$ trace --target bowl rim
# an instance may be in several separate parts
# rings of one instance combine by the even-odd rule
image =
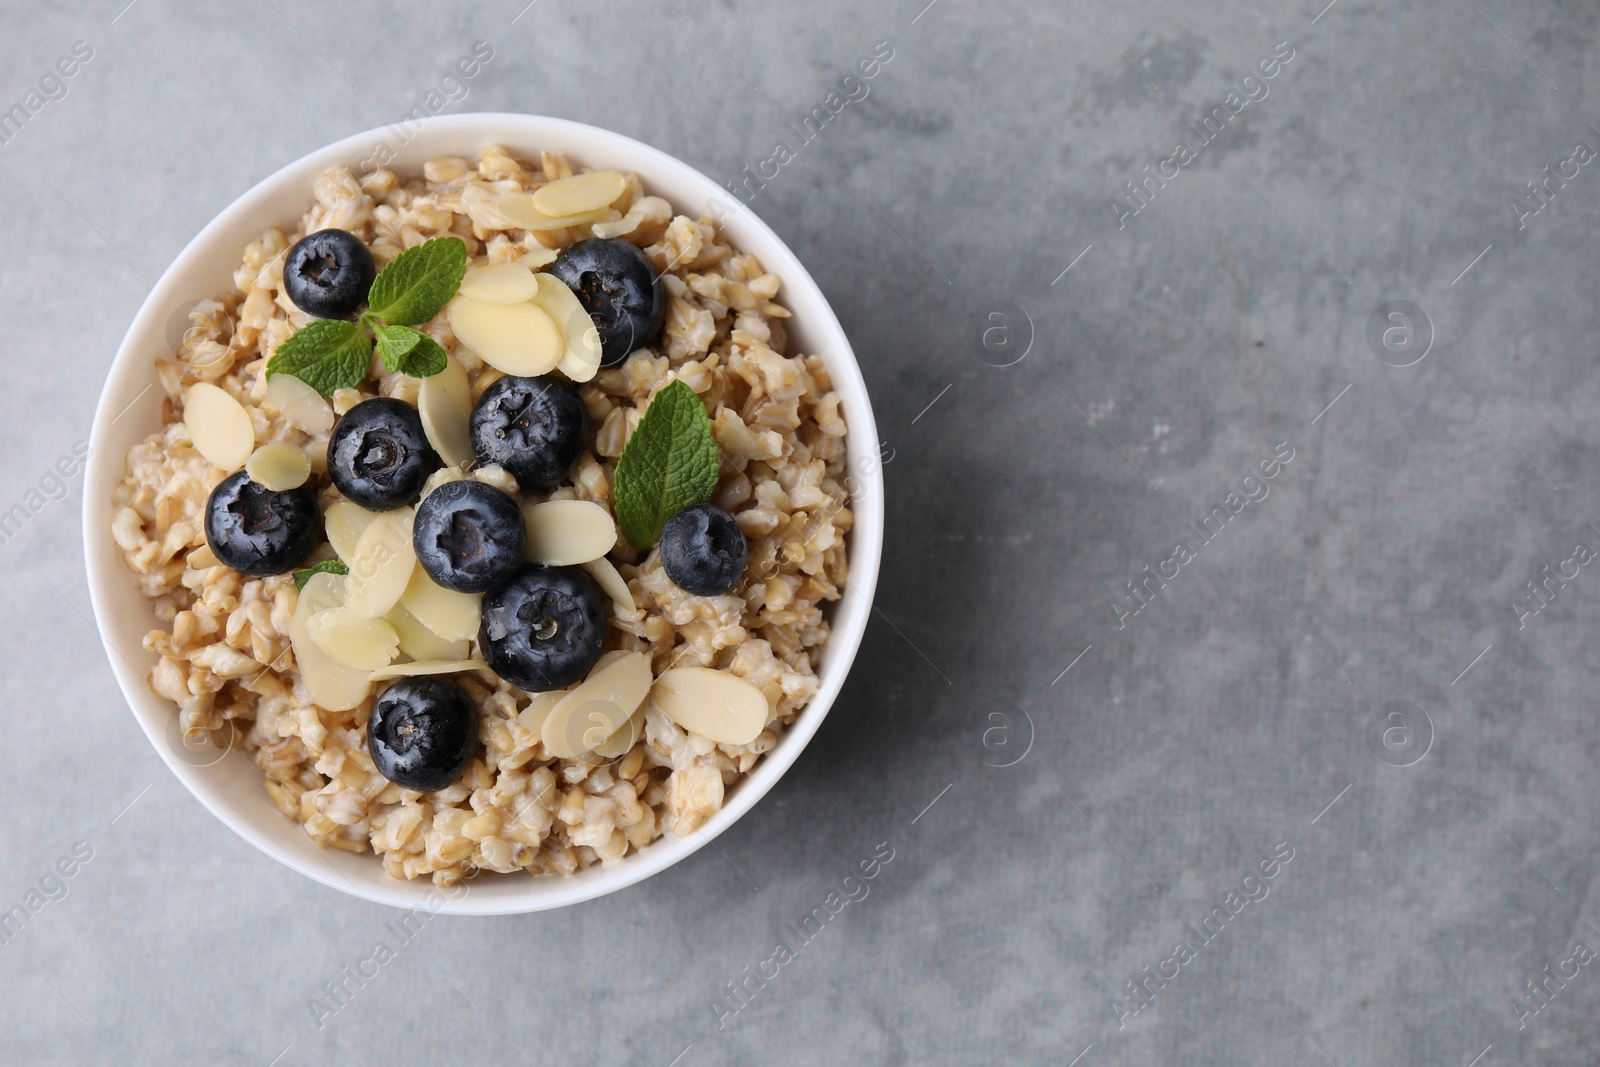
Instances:
[[[384,165],[408,171],[439,155],[474,155],[487,143],[505,144],[524,159],[541,149],[562,153],[580,164],[633,169],[654,190],[671,186],[674,211],[692,210],[702,201],[734,246],[782,278],[786,306],[794,309],[806,351],[822,357],[845,410],[854,520],[846,594],[835,605],[832,631],[818,672],[819,691],[770,752],[730,789],[722,808],[688,838],[667,834],[608,868],[598,865],[569,876],[529,875],[521,888],[496,880],[489,891],[442,892],[427,878],[404,880],[388,877],[375,855],[323,850],[273,807],[254,781],[254,798],[227,774],[235,764],[260,773],[244,753],[229,753],[204,768],[175,755],[163,724],[175,723],[173,705],[146,684],[152,653],[129,657],[112,634],[154,620],[119,617],[117,601],[140,596],[111,535],[111,493],[125,469],[126,447],[109,443],[115,421],[140,405],[154,380],[153,339],[164,326],[163,313],[191,295],[182,291],[203,257],[221,255],[224,240],[235,267],[245,244],[282,217],[267,206],[299,190],[299,203],[310,203],[312,182],[328,168],[343,164],[358,168],[396,137],[397,125],[362,131],[307,154],[258,182],[210,221],[169,264],[136,313],[108,369],[94,415],[84,484],[83,541],[89,591],[105,654],[128,706],[154,749],[190,793],[221,822],[266,855],[321,884],[367,901],[440,914],[505,915],[550,910],[603,896],[644,880],[692,855],[748,812],[794,764],[831,709],[852,664],[871,614],[883,545],[884,499],[878,435],[866,386],[846,335],[821,289],[784,241],[738,197],[677,157],[620,133],[567,119],[498,111],[432,116],[411,129]],[[263,809],[283,826],[251,817]],[[160,389],[140,410],[160,407]],[[129,402],[127,397],[142,381],[146,387]],[[352,861],[377,871],[374,879]],[[206,293],[229,283],[221,278]]]

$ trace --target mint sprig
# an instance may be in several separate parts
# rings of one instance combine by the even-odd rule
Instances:
[[[455,294],[466,274],[466,244],[458,237],[444,235],[404,251],[378,274],[368,292],[368,308],[355,323],[343,320],[314,320],[285,340],[272,355],[267,368],[267,379],[281,373],[300,378],[327,398],[339,389],[358,387],[367,377],[375,344],[385,369],[421,378],[442,372],[447,365],[448,354],[434,339],[414,327],[429,323]]]
[[[361,326],[344,320],[316,320],[297,331],[278,346],[268,364],[268,379],[281,372],[301,379],[325,397],[331,397],[337,389],[355,387],[366,378],[371,362],[372,340]]]
[[[377,341],[377,352],[386,369],[392,372],[401,372],[416,377],[426,377],[442,372],[447,364],[448,356],[444,349],[430,336],[411,327],[374,324],[373,328]]]
[[[304,587],[314,575],[324,573],[347,575],[349,570],[346,564],[338,560],[325,560],[306,568],[299,569],[294,572],[294,580],[297,590],[303,591]]]
[[[467,257],[464,241],[455,237],[439,237],[404,251],[378,274],[369,291],[368,314],[390,325],[415,326],[429,322],[455,294],[464,278]]]
[[[636,549],[645,550],[657,540],[667,519],[682,509],[708,500],[717,485],[719,471],[718,452],[705,406],[692,389],[680,380],[668,384],[656,394],[618,460],[613,485],[617,520],[623,534]]]

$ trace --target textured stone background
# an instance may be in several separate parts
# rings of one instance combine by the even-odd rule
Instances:
[[[0,291],[5,294],[0,510],[20,501],[87,430],[105,367],[149,286],[195,230],[264,174],[327,141],[401,118],[478,39],[496,56],[452,110],[521,110],[573,117],[643,138],[723,179],[756,162],[880,40],[895,49],[891,64],[755,201],[835,301],[871,387],[887,451],[890,532],[875,620],[841,702],[784,783],[712,849],[637,888],[553,915],[433,922],[319,1031],[305,1001],[361,957],[396,913],[310,884],[236,840],[175,783],[124,711],[92,630],[78,544],[81,489],[45,506],[0,552],[6,721],[2,904],[16,903],[80,840],[94,858],[0,955],[0,1060],[41,1064],[674,1063],[1514,1065],[1596,1063],[1600,975],[1588,965],[1520,1028],[1512,1004],[1581,942],[1598,947],[1594,626],[1600,578],[1587,566],[1519,630],[1524,585],[1600,539],[1594,250],[1600,179],[1587,164],[1520,230],[1513,200],[1599,135],[1596,5],[1567,0],[1322,1],[1102,0],[997,7],[956,0],[778,5],[700,0],[606,4],[417,4],[378,20],[375,5],[100,2],[3,7],[0,103],[20,99],[76,40],[95,57],[0,153]],[[1120,229],[1113,200],[1282,41],[1295,56],[1203,152]],[[894,861],[720,1031],[713,1004],[883,841]],[[1210,946],[1187,932],[1276,847],[1294,857]],[[1209,545],[1191,528],[1283,442],[1294,458]],[[1115,603],[1182,540],[1197,554],[1120,630]],[[1199,951],[1139,1014],[1118,1019],[1129,981],[1158,971],[1182,937]],[[1396,299],[1420,305],[1385,348],[1367,340],[1374,309]]]

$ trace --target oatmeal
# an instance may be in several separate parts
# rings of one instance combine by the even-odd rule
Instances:
[[[840,598],[847,574],[848,500],[842,408],[820,356],[790,352],[778,278],[727,243],[712,221],[678,214],[630,173],[573,171],[558,155],[525,162],[492,145],[477,159],[435,158],[416,176],[333,168],[313,184],[314,203],[292,231],[271,227],[245,249],[232,291],[197,305],[178,351],[157,358],[164,426],[131,449],[115,498],[113,536],[161,626],[147,634],[151,689],[174,702],[185,735],[204,733],[253,757],[272,803],[323,847],[378,854],[390,876],[451,884],[478,871],[562,874],[620,860],[664,834],[693,835],[818,691],[814,663],[829,639],[825,605]],[[671,416],[674,448],[689,417],[708,429],[703,486],[652,497],[646,438]],[[460,239],[466,271],[413,323],[396,278],[451,240]],[[645,263],[659,292],[656,324],[625,314],[639,289],[597,289],[608,268],[596,251]],[[330,369],[365,343],[373,354],[343,381]],[[532,459],[508,437],[544,434]],[[417,722],[444,726],[412,744]],[[349,266],[370,252],[370,271]]]

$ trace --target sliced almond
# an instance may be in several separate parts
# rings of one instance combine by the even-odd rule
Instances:
[[[598,755],[611,759],[615,759],[626,754],[643,734],[644,715],[642,710],[633,715],[625,724],[593,750]]]
[[[620,213],[613,212],[605,207],[559,216],[551,216],[539,210],[534,203],[533,194],[516,193],[499,197],[490,205],[490,209],[506,226],[534,231],[552,230],[589,223],[613,213],[619,219]]]
[[[555,249],[538,246],[520,257],[519,262],[536,271],[553,262],[559,257],[559,252]]]
[[[595,237],[608,239],[622,236],[632,233],[637,227],[643,216],[636,208],[631,210],[615,222],[597,222],[592,225],[591,230]]]
[[[608,668],[620,660],[634,654],[627,650],[618,649],[604,652],[597,660],[589,674],[590,678],[597,672],[603,669]]]
[[[620,197],[626,188],[626,178],[616,171],[601,170],[581,174],[547,183],[531,193],[532,206],[544,216],[557,217],[582,213],[608,207]]]
[[[325,611],[311,615],[306,624],[307,636],[333,660],[347,667],[370,672],[389,666],[398,652],[399,640],[395,628],[383,620],[357,614],[348,606]]]
[[[558,758],[572,758],[594,749],[624,727],[650,693],[653,676],[650,658],[642,652],[628,652],[592,670],[588,678],[566,694],[550,711],[541,728],[541,738],[547,751]]]
[[[635,233],[641,224],[647,221],[665,222],[672,217],[670,205],[660,197],[642,196],[636,199],[622,218],[615,222],[596,222],[590,230],[595,237],[612,238]]]
[[[486,264],[473,268],[466,273],[458,292],[462,296],[489,303],[508,304],[525,302],[533,297],[537,286],[532,270],[521,262]]]
[[[492,214],[496,216],[508,227],[523,228],[542,228],[551,218],[535,208],[531,194],[525,193],[514,193],[495,198],[488,206]]]
[[[450,641],[436,635],[419,621],[401,602],[391,608],[383,617],[395,630],[398,636],[400,651],[415,661],[453,661],[467,659],[470,654],[470,642],[464,640]]]
[[[527,535],[525,557],[530,562],[561,566],[587,563],[605,556],[616,544],[617,532],[615,523],[605,508],[591,501],[558,500],[524,506],[523,511]]]
[[[362,536],[377,514],[367,510],[348,500],[339,500],[330,505],[324,512],[324,526],[326,537],[340,559],[348,565],[355,555],[356,550]]]
[[[414,617],[436,635],[448,641],[465,641],[476,637],[480,627],[482,594],[469,594],[447,589],[436,584],[418,566],[401,598],[401,602]]]
[[[522,726],[536,734],[540,733],[544,722],[549,713],[566,694],[564,690],[531,694],[530,704],[519,713],[518,718]]]
[[[419,497],[423,500],[433,491],[443,485],[456,481],[464,480],[467,476],[459,466],[444,466],[433,472],[425,482]]]
[[[255,446],[253,425],[249,415],[238,401],[219,387],[201,381],[190,387],[185,396],[184,421],[196,449],[213,465],[228,471],[236,471],[248,460]]]
[[[565,347],[558,368],[574,382],[585,382],[592,379],[600,367],[601,355],[601,341],[597,326],[569,287],[554,275],[541,273],[536,275],[538,290],[532,301],[548,314],[562,331]]]
[[[297,429],[312,435],[326,432],[333,427],[335,416],[327,400],[308,384],[293,375],[281,373],[271,376],[267,385],[268,396],[286,420]]]
[[[305,484],[310,474],[310,462],[303,449],[286,443],[269,443],[255,450],[244,465],[250,478],[271,491],[282,492],[297,488]]]
[[[499,464],[487,464],[474,470],[470,476],[472,480],[482,482],[500,490],[513,497],[519,492],[519,486],[514,476]]]
[[[756,739],[765,726],[769,710],[766,696],[750,682],[728,672],[702,667],[679,667],[667,670],[656,679],[650,695],[653,702],[666,716],[686,730],[720,744],[745,745]]]
[[[355,613],[374,619],[390,610],[406,590],[417,568],[412,542],[413,511],[408,507],[377,514],[361,536],[352,559],[347,561],[350,568],[348,606]]]
[[[636,611],[636,605],[628,585],[616,568],[606,557],[602,556],[582,564],[605,593],[613,599],[617,606],[630,613]]]
[[[448,314],[451,327],[457,338],[488,364],[503,373],[518,376],[535,376],[549,372],[559,364],[565,352],[565,339],[558,327],[546,312],[531,303],[495,304],[460,296],[450,302]]]
[[[451,356],[444,371],[421,379],[418,389],[417,406],[425,435],[446,464],[459,467],[470,464],[474,459],[469,430],[472,401],[470,384],[466,373],[458,361]]]
[[[373,672],[372,679],[377,680],[416,676],[461,673],[485,668],[486,663],[479,659],[458,659],[445,661],[417,661],[392,665]]]
[[[311,576],[298,598],[296,610],[291,622],[290,637],[298,672],[312,700],[319,706],[330,711],[348,711],[360,705],[369,691],[369,672],[349,667],[334,660],[311,639],[308,630],[308,622],[313,615],[340,608],[345,600],[346,576],[323,572]]]

